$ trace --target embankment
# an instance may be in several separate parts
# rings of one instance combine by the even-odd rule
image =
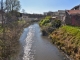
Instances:
[[[60,27],[61,25],[61,21],[56,19],[55,20],[53,19],[51,20],[50,18],[52,17],[47,16],[39,22],[39,24],[41,27],[42,32],[45,37],[46,35],[50,37],[53,43],[56,44],[59,48],[60,49],[63,51],[68,55],[75,60],[80,60],[80,27],[68,26],[67,25]]]
[[[12,60],[11,57],[18,53],[19,47],[19,39],[22,31],[25,26],[26,28],[29,24],[28,25],[26,21],[17,21],[19,22],[15,22],[11,24],[6,24],[5,27],[5,32],[3,33],[4,28],[1,28],[0,33],[0,60]],[[3,35],[4,33],[4,37]]]
[[[57,45],[59,48],[60,49],[70,56],[72,58],[75,60],[80,60],[80,27],[67,26],[63,26],[61,27],[58,29],[57,29],[51,33],[49,37],[51,38],[53,43]]]

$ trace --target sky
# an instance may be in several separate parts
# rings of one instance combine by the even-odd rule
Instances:
[[[20,9],[21,13],[23,8],[24,9],[26,13],[34,13],[43,14],[41,13],[51,11],[64,10],[68,10],[74,7],[75,6],[80,4],[80,0],[20,0],[21,7],[21,11]]]

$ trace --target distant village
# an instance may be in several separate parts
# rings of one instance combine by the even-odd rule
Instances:
[[[28,13],[20,13],[20,15],[18,17],[19,20],[40,20],[46,16],[51,16],[54,21],[54,19],[58,19],[62,21],[62,23],[64,26],[66,23],[68,25],[80,26],[80,5],[78,5],[74,7],[69,10],[59,10],[55,12],[49,11],[49,12],[44,12],[44,14],[28,14]],[[0,23],[2,23],[2,17],[0,17]],[[0,15],[1,16],[1,14]],[[1,12],[0,12],[1,13]]]
[[[51,16],[52,16],[53,19],[57,19],[61,20],[63,25],[67,24],[67,25],[80,26],[80,5],[78,5],[74,7],[69,10],[59,10],[55,12],[45,12],[44,15]]]

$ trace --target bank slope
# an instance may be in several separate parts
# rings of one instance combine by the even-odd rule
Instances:
[[[68,25],[64,26],[63,26],[58,29],[57,29],[53,32],[50,34],[50,38],[51,38],[53,43],[57,45],[59,45],[57,46],[72,58],[74,58],[74,60],[80,60],[80,27],[66,26]]]

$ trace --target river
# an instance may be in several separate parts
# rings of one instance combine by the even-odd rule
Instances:
[[[60,50],[58,50],[58,48],[53,44],[52,44],[48,38],[44,37],[41,36],[42,33],[41,33],[39,25],[36,23],[32,25],[31,25],[27,28],[25,28],[20,38],[20,44],[21,46],[19,56],[17,60],[68,60]]]

